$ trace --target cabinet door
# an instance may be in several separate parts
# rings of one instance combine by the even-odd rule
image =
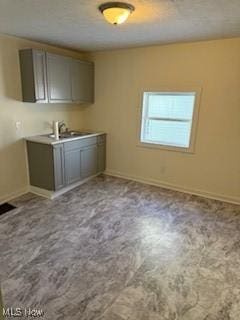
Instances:
[[[74,102],[85,102],[89,103],[94,101],[94,64],[90,62],[73,59],[72,62],[72,98]]]
[[[46,53],[42,51],[38,50],[33,50],[33,64],[34,74],[35,94],[35,98],[37,102],[48,102],[47,89],[47,81],[46,76],[47,78],[46,69]]]
[[[44,189],[53,191],[55,189],[54,178],[54,172],[53,149],[51,145],[27,141],[28,165],[29,169],[30,185],[36,187]]]
[[[71,81],[71,58],[69,58],[53,54],[48,53],[46,54],[47,62],[47,76],[48,88],[49,102],[55,103],[68,102],[72,102]]]
[[[106,145],[104,142],[103,144],[99,144],[98,147],[98,173],[104,172],[106,167]]]
[[[46,54],[44,51],[32,49],[24,49],[19,51],[20,63],[21,76],[22,90],[23,102],[37,102],[44,103],[48,102],[47,89],[47,82],[46,77],[47,79],[46,68]]]
[[[81,176],[82,178],[86,178],[96,174],[97,172],[97,145],[92,145],[92,146],[81,149]]]
[[[66,151],[65,152],[65,158],[64,156],[65,164],[65,174],[66,184],[69,185],[73,183],[75,183],[81,180],[81,154],[80,149],[74,149],[76,150]]]
[[[53,149],[54,165],[54,174],[55,190],[58,190],[64,187],[65,185],[65,178],[64,165],[64,161],[63,144],[57,144],[59,145],[55,145]]]

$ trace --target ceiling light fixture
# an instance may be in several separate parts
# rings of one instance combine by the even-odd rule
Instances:
[[[105,19],[110,23],[116,25],[120,24],[126,21],[129,16],[135,9],[133,5],[127,3],[119,2],[107,2],[109,3],[104,3],[101,5],[99,7],[100,12],[104,15]]]

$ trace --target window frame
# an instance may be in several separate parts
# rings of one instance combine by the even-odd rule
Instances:
[[[199,87],[189,87],[185,89],[177,89],[169,90],[171,89],[150,90],[146,91],[146,90],[142,91],[140,113],[138,124],[139,124],[138,131],[138,141],[137,146],[147,148],[154,148],[166,150],[173,151],[188,153],[194,153],[195,151],[196,139],[199,115],[200,99],[202,89]],[[193,92],[195,95],[194,108],[193,112],[189,147],[174,146],[158,143],[141,141],[142,134],[142,130],[144,129],[143,121],[144,103],[145,94],[183,94],[188,94]]]

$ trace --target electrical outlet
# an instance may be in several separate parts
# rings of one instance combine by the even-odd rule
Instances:
[[[15,123],[15,127],[17,131],[20,130],[21,126],[21,121],[16,121]]]

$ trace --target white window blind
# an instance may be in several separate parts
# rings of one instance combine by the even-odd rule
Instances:
[[[145,92],[144,94],[142,114],[141,137],[141,142],[146,143],[151,143],[168,146],[184,148],[189,148],[190,144],[195,101],[196,93],[194,92],[154,92]]]

